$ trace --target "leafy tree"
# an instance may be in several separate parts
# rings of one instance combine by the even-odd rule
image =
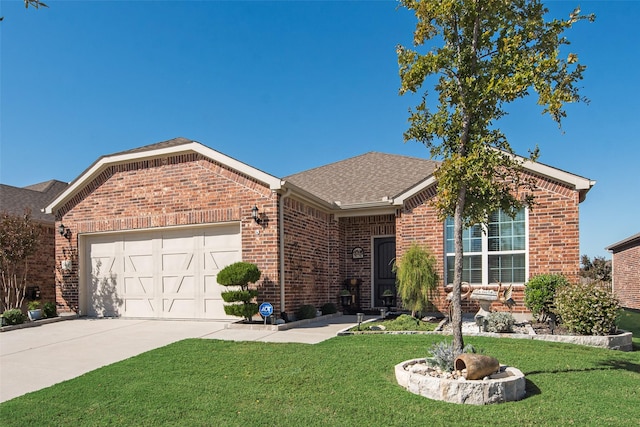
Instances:
[[[405,307],[411,310],[414,317],[416,312],[421,312],[427,310],[434,295],[438,280],[438,276],[436,270],[436,258],[426,249],[421,247],[414,243],[402,256],[394,265],[398,293]]]
[[[2,287],[2,310],[20,308],[24,300],[26,291],[28,267],[28,258],[37,251],[40,233],[40,229],[31,219],[30,211],[26,211],[24,216],[16,216],[3,212],[0,216],[0,279]]]
[[[29,8],[29,6],[34,7],[32,8],[38,9],[41,7],[48,8],[48,5],[47,5],[43,2],[39,0],[24,0],[25,8]],[[5,18],[4,17],[0,17],[0,21],[1,21]]]
[[[253,289],[249,289],[249,284],[257,282],[261,276],[261,272],[256,265],[245,262],[237,262],[227,266],[220,271],[217,276],[217,282],[221,285],[226,287],[231,286],[236,286],[240,288],[239,290],[233,290],[222,292],[221,295],[224,301],[232,303],[224,306],[225,314],[233,316],[242,317],[249,321],[259,310],[258,305],[253,301],[259,292]]]
[[[579,96],[577,85],[586,67],[578,63],[577,54],[571,53],[565,58],[560,58],[560,49],[569,43],[562,33],[578,21],[585,19],[594,20],[593,15],[585,16],[577,8],[565,19],[544,20],[547,10],[539,0],[421,0],[401,0],[402,5],[415,13],[417,20],[413,43],[416,50],[398,46],[397,51],[401,83],[400,94],[418,91],[431,75],[438,78],[432,85],[437,95],[434,112],[428,108],[426,91],[421,103],[409,111],[409,127],[404,136],[405,141],[414,140],[424,144],[430,151],[431,157],[443,160],[435,175],[437,182],[437,197],[434,203],[442,220],[453,216],[455,253],[452,310],[452,322],[455,348],[459,352],[463,349],[461,303],[460,299],[463,265],[462,233],[465,226],[486,222],[489,213],[500,208],[511,214],[533,201],[531,193],[534,184],[522,173],[522,158],[515,156],[505,134],[495,127],[495,122],[506,114],[505,105],[536,91],[538,102],[559,126],[566,115],[563,104],[585,100]],[[530,154],[530,159],[536,161],[538,154],[537,146]]]
[[[611,261],[601,257],[595,256],[592,261],[587,255],[582,255],[581,260],[582,266],[580,270],[579,275],[592,281],[596,281],[610,283],[612,270]]]

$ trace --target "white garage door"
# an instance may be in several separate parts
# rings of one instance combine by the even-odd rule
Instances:
[[[239,223],[230,225],[157,231],[135,232],[89,236],[85,237],[85,260],[84,307],[82,311],[90,316],[117,316],[141,318],[193,319],[230,319],[224,312],[221,292],[225,289],[216,282],[216,275],[224,267],[241,259],[241,240]]]

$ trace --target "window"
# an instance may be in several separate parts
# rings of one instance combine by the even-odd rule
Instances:
[[[463,281],[474,284],[505,283],[524,283],[526,276],[526,256],[527,252],[526,223],[526,212],[522,208],[513,219],[502,210],[492,213],[489,217],[488,227],[477,225],[463,229]],[[447,283],[451,283],[453,279],[454,259],[454,226],[452,218],[448,218],[445,223],[446,263]]]

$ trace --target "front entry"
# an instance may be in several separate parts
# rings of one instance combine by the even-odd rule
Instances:
[[[373,248],[374,246],[373,284],[374,307],[384,307],[383,294],[386,290],[390,290],[396,296],[395,274],[393,271],[393,265],[396,255],[396,248],[395,237],[385,237],[383,238],[374,238]]]

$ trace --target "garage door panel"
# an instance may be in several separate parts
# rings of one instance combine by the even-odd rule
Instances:
[[[194,268],[193,259],[193,253],[173,253],[169,254],[162,254],[162,270],[165,272],[186,271],[190,271]]]
[[[205,270],[210,271],[214,270],[216,273],[226,266],[232,263],[236,260],[238,256],[238,252],[234,251],[208,251],[204,258],[204,262]]]
[[[192,276],[180,276],[176,277],[166,276],[163,279],[163,283],[162,290],[163,294],[172,294],[179,295],[183,297],[194,297],[195,293],[195,282],[196,278]]]
[[[153,255],[129,255],[125,257],[125,265],[124,263],[125,272],[148,272],[153,270]]]
[[[136,313],[137,316],[142,317],[154,317],[156,311],[154,305],[154,301],[150,299],[146,298],[127,298],[124,303],[124,308],[125,312],[130,313]]]
[[[124,277],[124,286],[123,293],[127,295],[136,295],[151,296],[154,294],[153,283],[153,277]]]
[[[147,236],[138,234],[133,234],[131,235],[125,235],[123,238],[123,248],[124,252],[131,254],[147,254],[151,252],[152,248],[153,241],[149,240]]]
[[[228,317],[224,311],[223,304],[221,299],[204,299],[204,312],[203,317],[207,319],[223,319]]]
[[[85,279],[86,298],[89,314],[99,316],[116,316],[154,318],[185,318],[230,319],[224,312],[220,293],[225,289],[216,282],[217,273],[226,266],[241,259],[241,241],[239,224],[204,228],[124,233],[86,237],[87,256],[91,261],[91,271]]]
[[[192,299],[177,299],[171,298],[169,299],[163,299],[163,310],[166,315],[170,318],[193,318],[196,307],[195,306],[195,301]]]

